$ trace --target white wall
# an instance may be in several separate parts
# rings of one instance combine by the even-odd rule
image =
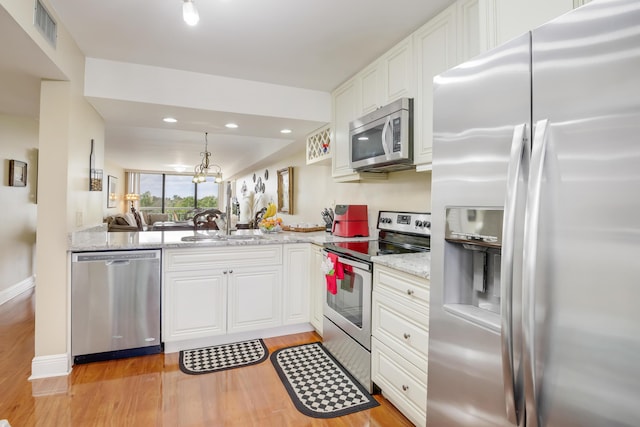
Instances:
[[[265,195],[268,201],[277,202],[277,170],[292,166],[294,178],[294,215],[279,213],[285,224],[296,224],[300,223],[323,224],[320,212],[324,207],[332,207],[336,204],[368,204],[370,228],[374,230],[379,210],[393,210],[429,212],[431,208],[431,172],[423,172],[407,171],[390,173],[387,180],[366,181],[355,183],[338,183],[333,181],[330,165],[306,165],[304,151],[299,151],[262,167],[249,174],[236,179],[236,190],[237,192],[245,181],[249,189],[254,189],[253,172],[264,181],[264,171],[268,170],[269,179],[265,181]]]
[[[2,177],[2,186],[0,186],[0,204],[2,208],[2,221],[0,221],[0,233],[3,243],[0,247],[0,296],[9,289],[17,286],[26,280],[31,280],[35,270],[36,213],[36,191],[38,132],[38,122],[34,119],[0,114],[0,173]],[[11,159],[27,162],[27,187],[9,187],[9,163]]]

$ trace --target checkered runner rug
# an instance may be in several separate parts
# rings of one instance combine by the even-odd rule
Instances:
[[[259,363],[267,359],[268,355],[268,351],[262,339],[241,342],[221,345],[191,350],[180,351],[179,364],[180,368],[184,373],[191,374],[201,374],[247,366]]]
[[[320,343],[312,343],[277,350],[269,357],[297,409],[304,414],[316,418],[333,418],[380,405],[333,357]]]

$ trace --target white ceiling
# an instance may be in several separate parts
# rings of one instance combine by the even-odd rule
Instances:
[[[75,40],[86,57],[155,66],[329,92],[383,53],[454,0],[196,0],[201,22],[193,28],[182,22],[182,0],[50,0],[54,14]],[[319,123],[206,111],[185,108],[169,110],[162,106],[101,99],[90,101],[104,118],[106,125],[106,157],[125,168],[155,170],[165,169],[177,164],[193,165],[200,160],[205,131],[209,133],[209,148],[225,173],[237,173],[246,165],[296,141],[301,144],[306,133],[318,127]],[[0,91],[0,112],[38,116],[39,77],[58,78],[57,72],[0,6]],[[177,114],[188,118],[170,127],[158,121],[158,116]],[[242,126],[233,132],[222,126],[230,121],[242,121]],[[294,132],[285,137],[274,131],[283,127],[293,128]]]

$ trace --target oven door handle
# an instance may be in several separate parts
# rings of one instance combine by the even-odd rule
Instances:
[[[362,270],[369,271],[371,270],[371,266],[367,264],[355,261],[341,257],[338,257],[338,261],[343,264],[351,266]]]

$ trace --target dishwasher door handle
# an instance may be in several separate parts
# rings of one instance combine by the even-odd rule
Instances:
[[[129,260],[110,260],[112,261],[107,261],[106,260],[105,265],[109,266],[114,265],[129,265],[131,261]]]

